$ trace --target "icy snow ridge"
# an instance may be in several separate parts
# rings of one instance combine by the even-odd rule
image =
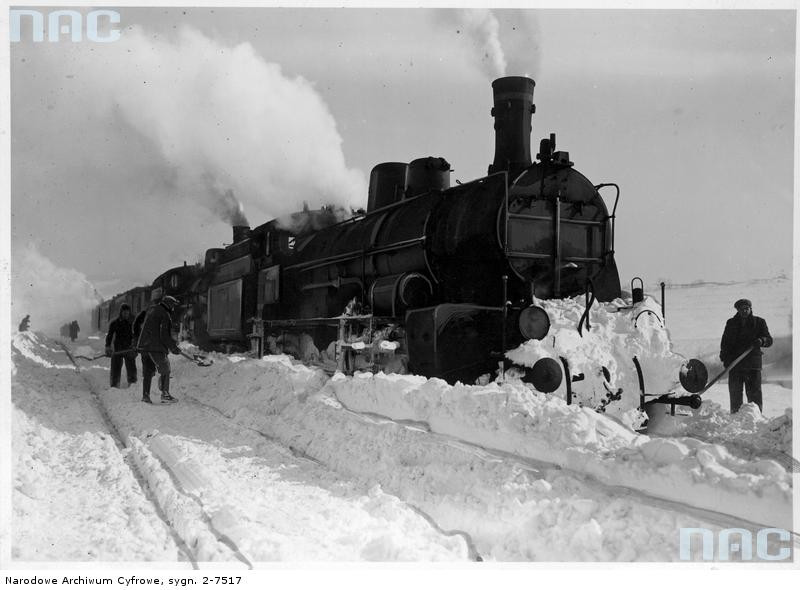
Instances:
[[[423,422],[433,431],[488,448],[501,450],[531,459],[550,462],[594,477],[603,483],[641,490],[658,497],[728,514],[759,523],[791,528],[791,477],[781,465],[771,460],[748,461],[734,456],[724,447],[687,437],[675,440],[653,438],[635,434],[611,419],[589,409],[566,405],[563,400],[533,391],[521,384],[452,387],[439,380],[427,380],[416,377],[361,374],[351,379],[333,378],[329,384],[336,397],[349,409],[383,415],[393,419]]]

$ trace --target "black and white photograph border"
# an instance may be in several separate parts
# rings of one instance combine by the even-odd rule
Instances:
[[[574,576],[575,584],[634,583],[655,568],[694,582],[716,571],[732,583],[762,583],[743,574],[793,575],[798,559],[798,450],[793,423],[798,271],[798,1],[613,4],[527,2],[426,4],[286,3],[32,4],[6,6],[1,16],[3,199],[0,299],[0,334],[11,346],[0,354],[0,567],[4,586],[132,586],[324,583],[338,585],[525,583]]]

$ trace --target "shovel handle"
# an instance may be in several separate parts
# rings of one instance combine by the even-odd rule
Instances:
[[[74,355],[74,359],[75,358],[91,361],[97,360],[104,357],[110,357],[128,354],[136,351],[133,349],[126,349],[124,350],[116,351],[109,355],[104,353],[96,355],[92,357],[88,357],[83,355]]]
[[[211,361],[207,361],[204,357],[198,355],[192,356],[182,351],[181,350],[179,354],[199,366],[210,366]]]
[[[720,373],[709,382],[705,387],[699,394],[700,395],[704,394],[709,389],[718,381],[724,376],[726,375],[757,347],[756,346],[752,346],[742,353],[730,364]]]

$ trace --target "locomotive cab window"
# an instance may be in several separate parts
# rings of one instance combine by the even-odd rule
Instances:
[[[173,274],[170,278],[170,287],[174,289],[176,289],[178,286],[179,279],[177,274]]]

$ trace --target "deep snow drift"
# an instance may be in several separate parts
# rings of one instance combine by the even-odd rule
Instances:
[[[634,306],[621,298],[607,303],[596,302],[590,306],[585,324],[578,328],[586,310],[585,298],[581,296],[569,299],[537,301],[550,318],[550,330],[542,340],[530,340],[505,355],[512,361],[522,366],[532,366],[540,358],[567,359],[571,375],[584,375],[579,382],[572,383],[573,403],[597,409],[616,417],[633,428],[638,427],[646,418],[639,410],[641,390],[634,358],[638,360],[642,370],[646,394],[657,396],[666,394],[689,395],[679,383],[679,371],[686,358],[673,352],[657,303],[648,297]],[[565,378],[554,394],[565,400],[567,383]]]

